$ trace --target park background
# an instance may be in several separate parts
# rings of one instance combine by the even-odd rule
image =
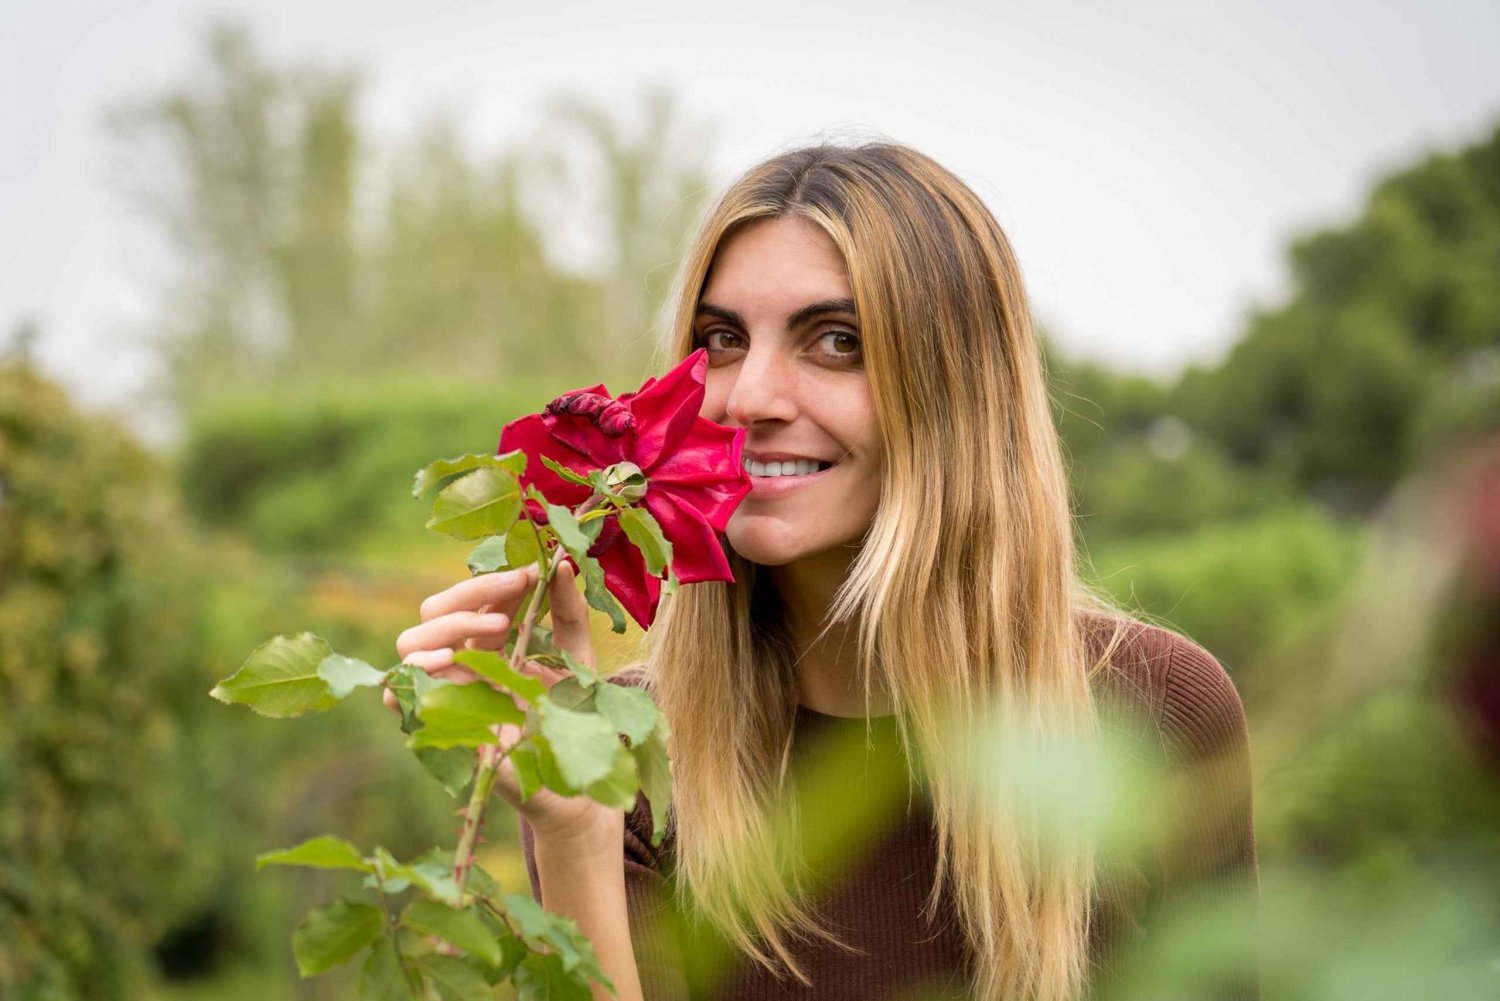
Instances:
[[[1036,298],[1091,578],[1129,605],[1200,642],[1227,666],[1245,702],[1254,753],[1268,998],[1494,997],[1500,984],[1500,182],[1500,78],[1475,60],[1500,34],[1494,10],[1346,12],[1342,62],[1319,15],[1269,12],[1248,40],[1183,8],[1069,24],[956,9],[914,27],[789,20],[774,29],[733,15],[712,26],[676,11],[611,26],[642,71],[611,78],[598,27],[469,38],[457,14],[410,30],[410,58],[445,76],[440,99],[415,118],[352,59],[331,13],[309,18],[327,46],[268,46],[287,13],[187,19],[185,61],[166,60],[125,16],[50,23],[34,9],[0,7],[9,47],[4,202],[0,310],[0,996],[33,999],[346,997],[349,979],[297,980],[288,941],[299,916],[344,888],[335,875],[253,871],[253,855],[327,831],[407,856],[453,840],[452,801],[420,771],[374,698],[312,721],[270,721],[208,699],[207,689],[271,634],[309,629],[382,666],[421,598],[463,576],[464,547],[423,531],[409,476],[431,457],[493,449],[501,425],[566,389],[603,380],[617,393],[641,381],[676,256],[700,211],[738,168],[798,139],[891,136],[950,162],[988,200],[1015,239]],[[87,92],[88,192],[66,194],[69,81],[102,80],[94,57],[122,46],[134,74]],[[558,69],[538,92],[475,91],[485,63],[527,42]],[[497,809],[485,860],[509,887],[525,885],[512,822]],[[926,120],[945,89],[965,93],[969,129],[996,142],[967,147]],[[1155,958],[1158,988],[1217,947],[1201,928]],[[1116,84],[1139,113],[1086,134],[1092,158],[1063,155]],[[986,41],[1061,106],[986,75]],[[1074,211],[1043,212],[1027,187],[1043,174],[1076,194]],[[778,118],[802,63],[819,65],[802,117]],[[949,74],[918,85],[888,59],[905,46]],[[18,67],[53,58],[65,33],[77,48],[22,89]],[[635,643],[599,629],[601,658],[623,664]],[[1202,143],[1235,169],[1210,173],[1185,152]],[[1366,74],[1349,52],[1400,52]],[[732,82],[650,72],[683,63]],[[1107,72],[1068,74],[1108,51]],[[372,31],[348,11],[349,38]]]

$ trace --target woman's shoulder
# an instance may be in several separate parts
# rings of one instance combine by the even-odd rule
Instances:
[[[1200,759],[1246,743],[1246,723],[1242,700],[1230,675],[1218,659],[1198,642],[1170,629],[1126,616],[1089,610],[1079,614],[1096,692],[1100,702],[1120,713],[1146,736],[1155,736],[1172,758]]]

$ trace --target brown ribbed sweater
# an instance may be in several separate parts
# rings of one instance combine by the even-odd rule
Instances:
[[[831,856],[820,856],[817,917],[857,953],[821,942],[797,942],[793,952],[812,984],[781,978],[731,951],[711,960],[722,940],[689,937],[670,901],[675,832],[670,828],[659,850],[650,846],[651,814],[643,796],[627,817],[623,853],[631,932],[646,1001],[770,1001],[964,997],[970,959],[946,886],[936,922],[923,918],[922,907],[933,883],[937,844],[930,808],[921,795],[882,797],[892,787],[873,778],[904,773],[892,717],[871,719],[873,740],[862,772],[841,778],[861,793],[855,800],[887,806],[871,823],[853,819],[859,837]],[[1145,944],[1160,915],[1191,892],[1232,894],[1253,908],[1258,898],[1248,741],[1242,703],[1226,671],[1204,648],[1169,630],[1130,621],[1111,663],[1096,679],[1095,695],[1102,712],[1119,711],[1134,722],[1131,735],[1142,761],[1167,769],[1174,778],[1169,837],[1158,839],[1148,853],[1100,861],[1096,920],[1091,937],[1091,990],[1106,998],[1110,976]],[[839,740],[866,739],[865,720],[835,717],[798,707],[793,742],[793,773],[827,759],[818,752]],[[1248,1001],[1260,997],[1256,978],[1228,977],[1212,993],[1197,996]],[[1115,619],[1088,613],[1083,620],[1094,651],[1101,652]],[[540,898],[532,832],[523,819],[520,832],[534,897]],[[609,680],[618,684],[643,685],[640,671],[624,671]],[[802,808],[814,828],[821,822],[816,801]]]

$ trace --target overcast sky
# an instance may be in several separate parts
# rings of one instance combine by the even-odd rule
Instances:
[[[141,391],[147,361],[128,336],[149,308],[151,287],[139,226],[108,177],[101,114],[108,105],[184,81],[201,56],[204,25],[220,13],[245,19],[268,57],[356,67],[366,81],[361,114],[379,142],[397,142],[440,107],[456,112],[476,150],[493,150],[543,129],[541,99],[562,89],[620,103],[643,82],[671,84],[690,114],[719,127],[712,158],[721,183],[771,150],[824,134],[882,135],[914,145],[954,170],[984,197],[1018,247],[1038,314],[1068,351],[1159,375],[1222,356],[1252,304],[1273,302],[1285,283],[1282,248],[1296,233],[1349,218],[1375,178],[1431,146],[1453,147],[1476,140],[1500,120],[1500,2],[1488,0],[1138,2],[1110,5],[1063,0],[905,5],[768,0],[742,5],[650,0],[509,5],[437,0],[269,0],[238,4],[195,0],[0,0],[0,338],[23,316],[42,323],[41,361],[88,404],[122,408]]]

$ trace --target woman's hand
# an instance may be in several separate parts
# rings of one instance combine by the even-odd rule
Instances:
[[[464,685],[481,679],[454,659],[454,649],[500,649],[523,597],[537,583],[538,569],[534,566],[518,570],[479,575],[426,598],[420,606],[421,623],[404,631],[395,644],[403,662],[420,667],[433,676]],[[585,796],[566,797],[544,787],[523,804],[513,766],[507,756],[498,767],[494,789],[529,822],[538,839],[575,845],[580,849],[614,850],[622,836],[624,812],[604,806]],[[574,571],[565,560],[558,565],[549,591],[553,644],[592,668],[594,661],[586,601],[575,586]],[[520,670],[550,687],[569,674],[529,660]],[[522,727],[503,723],[498,729],[497,745],[505,754],[521,739]],[[385,691],[386,705],[398,709],[393,692]],[[519,708],[526,710],[525,700],[513,695]]]

